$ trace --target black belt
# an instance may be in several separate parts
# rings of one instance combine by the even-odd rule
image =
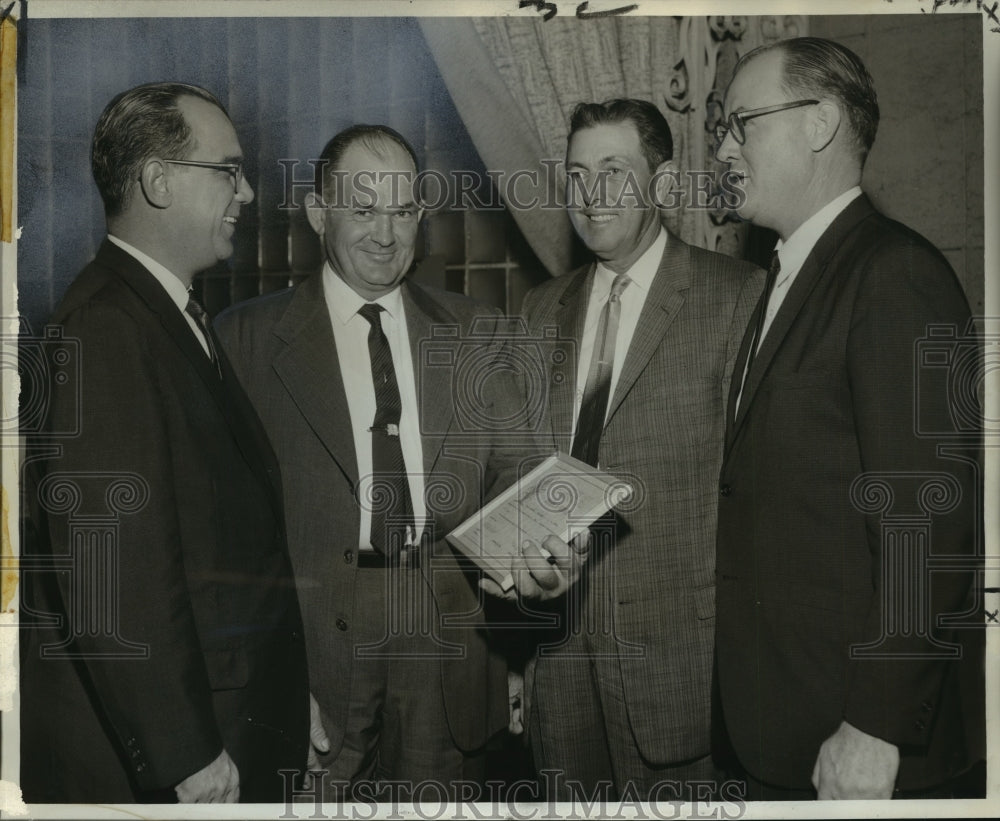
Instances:
[[[420,567],[420,550],[418,546],[412,546],[400,550],[396,556],[391,558],[373,550],[358,550],[357,555],[357,566],[361,569],[368,569],[373,568],[384,569],[394,567],[399,567],[405,569],[416,569]]]

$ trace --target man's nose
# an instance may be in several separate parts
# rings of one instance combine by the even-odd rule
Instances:
[[[375,216],[370,237],[381,246],[388,246],[393,244],[395,240],[395,236],[392,221],[392,216],[389,214],[380,214]]]
[[[579,174],[572,177],[570,184],[571,189],[569,200],[571,204],[585,208],[601,203],[603,193],[607,186],[607,174],[603,171],[596,174]]]
[[[715,156],[718,161],[727,163],[731,163],[738,155],[739,145],[733,135],[731,130],[726,132],[725,136],[717,148]]]
[[[248,180],[245,176],[242,176],[236,192],[236,199],[245,205],[251,203],[255,197],[254,191]]]

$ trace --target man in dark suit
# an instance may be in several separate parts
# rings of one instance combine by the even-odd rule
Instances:
[[[977,347],[968,334],[970,311],[958,281],[943,256],[920,235],[876,212],[859,187],[864,161],[874,139],[880,114],[871,78],[856,54],[831,41],[802,37],[754,50],[742,59],[727,92],[718,156],[743,178],[742,216],[777,232],[779,239],[766,290],[744,338],[730,390],[726,447],[721,475],[717,577],[717,672],[724,728],[749,785],[749,798],[866,798],[949,794],[944,784],[982,754],[982,607],[973,587],[980,532],[977,412],[963,419],[938,372]],[[979,383],[975,365],[966,376]],[[932,356],[917,356],[929,344]]]
[[[714,779],[710,751],[710,707],[714,602],[714,558],[718,467],[721,460],[726,389],[741,336],[761,286],[761,274],[752,266],[687,244],[661,226],[657,204],[671,200],[672,138],[664,117],[651,103],[635,100],[614,100],[601,104],[580,104],[573,113],[567,152],[569,214],[575,229],[597,261],[530,291],[523,308],[534,334],[556,325],[565,339],[566,356],[550,358],[549,431],[556,446],[635,484],[637,497],[599,530],[577,592],[572,590],[562,611],[563,636],[538,648],[529,730],[537,767],[558,772],[557,797],[571,798],[573,780],[589,795],[603,786],[619,797],[677,799],[677,792],[657,792],[659,783]],[[704,793],[692,795],[684,785],[682,798],[705,798]]]
[[[326,259],[323,271],[294,288],[239,305],[219,317],[217,330],[274,444],[283,471],[290,546],[303,608],[315,718],[315,769],[323,776],[311,793],[317,798],[368,797],[392,780],[400,800],[419,798],[420,784],[434,782],[459,798],[458,783],[482,780],[485,744],[508,724],[506,662],[488,638],[478,574],[449,548],[444,536],[480,508],[487,498],[513,484],[533,449],[521,388],[510,365],[510,344],[498,311],[456,294],[425,288],[404,278],[412,265],[421,210],[413,190],[418,166],[404,138],[388,127],[359,125],[333,136],[321,154],[315,191],[306,202],[309,222],[321,239]],[[570,566],[550,566],[534,546],[516,569],[520,590],[528,595],[560,592],[570,580]],[[550,538],[546,546],[565,559],[567,546]]]
[[[48,431],[77,431],[39,468],[36,504],[47,514],[37,527],[45,535],[48,572],[25,572],[22,603],[21,772],[24,797],[28,801],[85,803],[283,801],[282,769],[302,769],[308,748],[308,689],[301,621],[285,539],[278,466],[259,421],[209,328],[203,310],[187,295],[194,274],[230,256],[240,208],[254,199],[242,171],[242,152],[234,128],[218,100],[201,88],[172,82],[136,87],[112,99],[97,124],[92,147],[93,172],[105,205],[108,234],[96,257],[73,282],[52,319],[79,350],[79,392],[52,389]]]

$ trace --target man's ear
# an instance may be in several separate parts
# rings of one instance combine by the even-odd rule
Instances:
[[[672,202],[671,194],[679,184],[680,174],[672,160],[668,160],[657,166],[652,179],[654,184],[651,193],[654,199],[652,204],[659,209],[664,209]]]
[[[325,213],[326,207],[321,197],[313,191],[311,191],[305,195],[304,204],[306,211],[306,216],[309,223],[318,236],[322,237],[324,233],[325,221]]]
[[[153,207],[163,209],[168,207],[172,202],[172,193],[165,162],[157,158],[150,158],[144,164],[141,169],[139,181],[144,198]]]
[[[815,152],[822,151],[831,143],[840,128],[842,117],[840,107],[831,101],[822,101],[815,106],[808,121],[808,132],[810,148]]]

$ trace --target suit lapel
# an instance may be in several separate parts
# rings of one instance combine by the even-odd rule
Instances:
[[[157,317],[165,333],[196,372],[226,421],[236,443],[244,458],[265,486],[269,488],[272,504],[280,515],[282,504],[280,488],[276,483],[278,473],[271,448],[264,435],[256,415],[245,396],[218,340],[213,336],[213,342],[219,355],[222,379],[186,320],[161,284],[139,261],[110,241],[104,240],[95,261],[116,272],[137,294]]]
[[[690,284],[690,247],[668,231],[667,243],[657,271],[645,301],[610,404],[607,419],[611,419],[659,346],[664,336],[685,301],[684,292]]]
[[[293,401],[337,464],[355,486],[359,480],[349,408],[340,369],[334,336],[322,286],[322,275],[317,274],[305,280],[295,291],[285,312],[274,327],[274,334],[287,346],[275,356],[274,368]]]
[[[770,365],[809,297],[825,274],[831,259],[857,224],[874,212],[867,196],[861,195],[847,206],[820,237],[804,262],[779,309],[747,374],[738,412],[732,426],[732,435],[726,439],[731,443],[747,416],[750,407],[768,371]],[[744,363],[755,323],[751,323],[743,342],[737,363]],[[735,397],[731,391],[730,400],[735,405]],[[732,384],[736,384],[735,373]]]
[[[553,438],[559,448],[569,452],[574,431],[572,429],[580,346],[588,303],[597,265],[592,264],[577,273],[563,292],[551,321],[560,331],[560,344],[574,347],[564,355],[555,359],[549,381],[551,420]]]
[[[445,367],[427,367],[422,360],[422,344],[432,339],[435,327],[446,326],[457,326],[457,319],[447,311],[419,286],[404,280],[401,290],[415,378],[418,409],[422,434],[421,441],[425,474],[429,476],[433,470],[448,432],[454,421],[454,399],[453,380],[456,375],[452,369]]]
[[[223,387],[216,369],[182,313],[161,284],[139,261],[110,241],[105,240],[98,252],[95,262],[105,266],[119,275],[157,317],[166,334],[190,363],[222,410],[226,412],[226,406]]]

